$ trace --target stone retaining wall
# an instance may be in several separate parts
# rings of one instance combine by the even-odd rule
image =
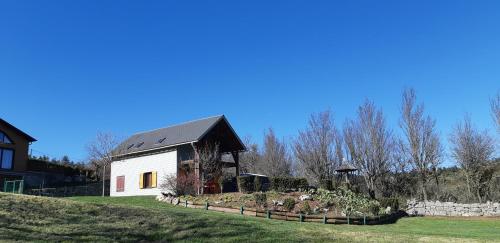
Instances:
[[[500,216],[500,203],[497,202],[493,203],[492,202],[482,203],[463,204],[451,202],[429,201],[424,202],[424,201],[409,200],[407,203],[407,208],[406,212],[410,215],[442,216]]]

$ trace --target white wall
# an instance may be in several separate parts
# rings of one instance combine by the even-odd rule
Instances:
[[[111,165],[111,171],[110,196],[125,196],[148,195],[158,195],[162,192],[159,186],[165,175],[177,173],[177,151],[170,151],[164,153],[145,156],[141,157],[126,159],[119,161],[114,161]],[[139,186],[140,173],[151,172],[153,171],[157,171],[157,188],[147,188],[141,189]],[[125,187],[123,192],[116,192],[116,176],[125,176]]]

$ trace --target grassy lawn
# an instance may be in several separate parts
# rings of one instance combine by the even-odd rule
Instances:
[[[141,241],[203,241],[214,242],[242,241],[289,242],[316,241],[383,242],[389,241],[396,242],[407,242],[422,241],[433,242],[464,241],[469,242],[500,241],[500,219],[481,219],[418,217],[400,219],[396,224],[369,226],[327,225],[311,223],[288,222],[186,208],[172,206],[165,203],[156,202],[153,197],[129,197],[123,198],[77,197],[66,199],[60,199],[13,195],[0,193],[0,240],[43,241]]]

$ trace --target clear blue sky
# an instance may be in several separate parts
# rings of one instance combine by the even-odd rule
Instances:
[[[225,114],[242,138],[249,134],[259,143],[265,129],[272,126],[280,137],[292,138],[304,127],[311,113],[331,108],[339,125],[354,115],[356,107],[367,97],[383,108],[390,125],[397,131],[401,90],[405,87],[414,87],[428,114],[436,118],[439,130],[445,143],[453,125],[467,112],[479,128],[494,131],[489,109],[489,100],[500,88],[500,1],[323,1],[87,1],[13,1],[0,2],[0,86],[2,101],[0,116],[38,139],[32,146],[35,151],[57,157],[67,154],[74,160],[85,159],[85,145],[92,140],[97,131],[110,131],[124,137],[133,133],[212,115]]]

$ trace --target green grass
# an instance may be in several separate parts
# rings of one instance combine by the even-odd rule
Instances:
[[[371,226],[329,225],[280,221],[179,207],[157,202],[151,197],[127,197],[123,198],[79,197],[60,199],[14,195],[0,193],[0,240],[43,241],[127,241],[131,242],[142,241],[201,241],[206,242],[259,241],[268,242],[338,241],[361,242],[369,241],[382,242],[401,242],[426,241],[430,242],[465,241],[490,242],[500,240],[500,219],[466,219],[422,217],[403,218],[394,224]]]

